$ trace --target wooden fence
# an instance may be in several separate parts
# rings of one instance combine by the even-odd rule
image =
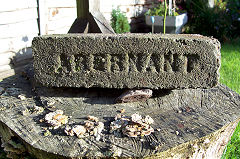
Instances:
[[[47,34],[58,34],[67,33],[71,25],[76,17],[76,0],[8,0],[0,5],[0,70],[0,79],[2,79],[15,74],[22,71],[25,66],[32,60],[32,54],[31,45],[33,37],[40,35]]]
[[[33,0],[8,0],[0,5],[0,63],[0,79],[10,76],[14,74],[20,70],[27,64],[32,57],[31,54],[31,42],[34,36],[37,36],[39,33],[38,24],[38,20],[37,1]]]
[[[39,4],[40,24],[40,31],[41,35],[48,34],[62,34],[67,33],[77,16],[76,5],[76,0],[39,0]]]
[[[22,70],[22,68],[32,60],[31,44],[33,37],[40,35],[49,34],[62,34],[67,33],[70,27],[74,21],[77,15],[76,8],[76,0],[8,0],[0,5],[0,74],[0,79],[13,75],[18,72]],[[129,22],[133,22],[134,18],[145,12],[148,7],[154,0],[123,0],[119,1],[115,0],[100,0],[100,10],[108,21],[110,22],[111,14],[112,9],[119,7],[127,15]]]

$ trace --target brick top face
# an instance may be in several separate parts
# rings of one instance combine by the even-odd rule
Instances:
[[[220,63],[220,44],[217,40],[199,35],[182,35],[173,34],[169,35],[155,34],[66,34],[62,35],[50,35],[35,37],[32,43],[34,62],[35,76],[36,80],[46,86],[67,87],[80,87],[127,88],[141,88],[164,89],[187,88],[209,88],[218,84]]]

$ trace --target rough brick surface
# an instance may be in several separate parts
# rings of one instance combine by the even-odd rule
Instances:
[[[209,88],[218,84],[220,63],[220,44],[217,40],[199,35],[173,35],[151,34],[122,34],[118,35],[106,34],[66,34],[64,35],[51,35],[35,37],[32,44],[34,60],[35,78],[41,83],[46,86],[67,87],[82,87],[127,88],[145,88],[160,89],[191,88]]]

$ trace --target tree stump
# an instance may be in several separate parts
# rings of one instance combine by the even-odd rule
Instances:
[[[48,88],[35,83],[30,70],[27,76],[14,76],[5,80],[0,83],[0,87],[4,88],[2,92],[0,103],[0,133],[5,150],[10,152],[13,158],[24,152],[28,152],[38,158],[71,158],[94,157],[129,157],[174,158],[220,158],[224,149],[240,119],[240,96],[222,84],[210,89],[159,90],[154,90],[153,97],[146,101],[142,102],[115,104],[115,99],[124,91],[120,89],[80,88]],[[77,124],[83,122],[88,115],[92,115],[99,118],[104,124],[104,130],[100,140],[98,141],[92,136],[81,138],[74,136],[67,136],[64,132],[65,124],[57,129],[49,129],[49,126],[41,120],[46,114],[57,109],[63,110],[65,115],[70,116],[68,124]],[[110,122],[113,121],[115,116],[120,109],[125,109],[125,115],[130,116],[134,113],[138,113],[141,115],[150,115],[154,120],[153,127],[155,131],[151,135],[147,136],[132,138],[125,136],[117,136],[109,131]],[[52,101],[52,107],[45,105]],[[27,97],[22,99],[20,95]]]

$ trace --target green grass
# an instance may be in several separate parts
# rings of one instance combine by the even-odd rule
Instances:
[[[220,82],[226,85],[233,90],[240,94],[240,40],[236,40],[231,43],[232,44],[228,43],[222,45],[221,54],[221,61],[220,78]]]
[[[226,85],[233,90],[240,94],[240,39],[236,40],[231,43],[226,43],[222,45],[221,54],[222,59],[221,60],[220,78],[220,82]],[[240,159],[240,122],[239,122],[237,127],[234,132],[229,143],[228,143],[222,156],[222,159]]]
[[[240,159],[240,123],[239,121],[237,128],[236,128],[234,133],[231,138],[231,140],[228,144],[226,148],[224,153],[223,154],[222,159]]]

